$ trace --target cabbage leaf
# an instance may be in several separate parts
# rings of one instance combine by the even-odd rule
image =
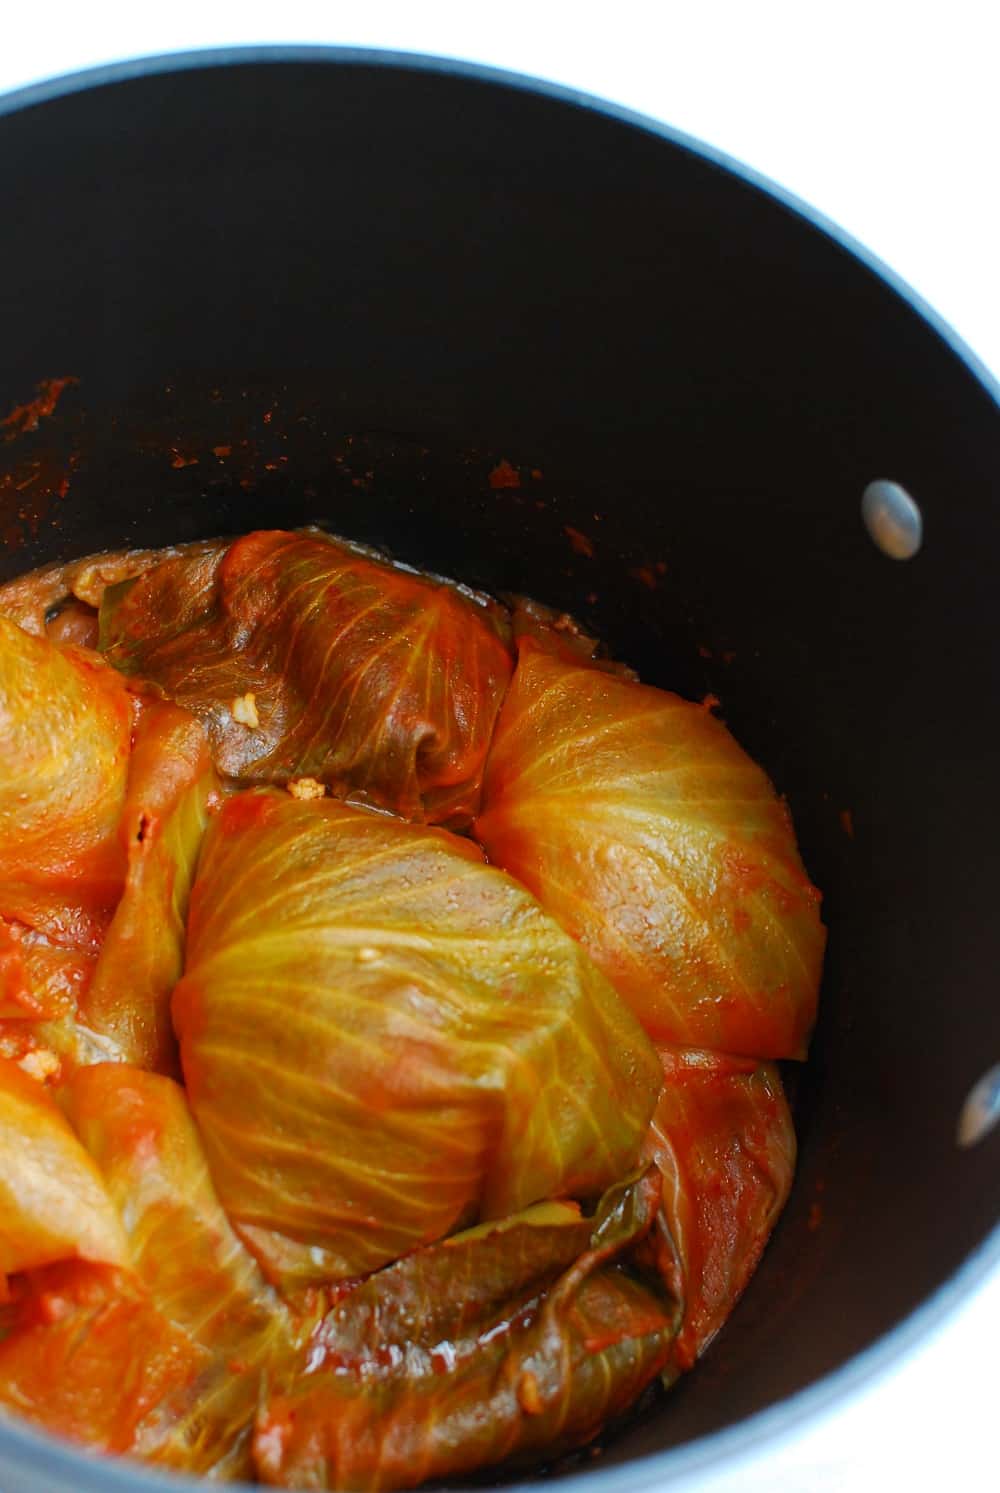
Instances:
[[[473,831],[492,861],[514,874],[589,952],[655,1040],[761,1058],[804,1057],[816,1009],[825,935],[819,916],[819,897],[801,864],[788,811],[766,778],[709,710],[668,693],[552,654],[534,638],[522,636],[516,673],[500,714],[485,777],[483,807]]]
[[[542,1198],[596,1196],[634,1165],[661,1083],[660,1063],[635,1020],[587,956],[512,878],[486,865],[470,841],[327,800],[298,801],[276,790],[252,790],[229,799],[208,829],[191,902],[186,969],[172,1000],[184,1075],[222,1204],[271,1277],[289,1287],[362,1275],[467,1223],[513,1213]]]
[[[0,1340],[0,1405],[48,1430],[97,1451],[120,1454],[155,1455],[179,1415],[192,1411],[197,1382],[209,1355],[162,1316],[128,1271],[76,1261],[63,1261],[18,1279],[11,1306],[5,1309]]]
[[[203,725],[188,711],[162,700],[143,701],[134,736],[125,802],[118,833],[127,858],[126,884],[105,938],[82,1007],[86,1025],[112,1040],[125,1061],[159,1071],[177,1072],[176,1046],[171,1025],[169,999],[183,966],[184,930],[191,884],[210,806],[220,795]]]
[[[162,1442],[145,1450],[148,1457],[190,1470],[243,1475],[249,1471],[249,1434],[264,1369],[276,1370],[299,1343],[303,1329],[265,1281],[254,1259],[236,1236],[218,1200],[183,1090],[169,1078],[121,1064],[81,1067],[67,1086],[67,1112],[83,1144],[96,1163],[127,1230],[130,1263],[138,1280],[165,1321],[192,1340],[199,1371],[189,1399],[173,1406],[169,1424],[164,1411]]]
[[[479,603],[457,588],[388,565],[318,534],[260,531],[194,556],[179,555],[135,579],[107,589],[101,608],[101,648],[123,672],[145,676],[205,721],[220,772],[245,781],[282,783],[306,775],[329,785],[335,795],[373,804],[412,819],[467,825],[478,804],[483,763],[499,706],[512,671],[506,612],[495,604]],[[233,709],[249,695],[253,709]]]
[[[679,1305],[669,1292],[623,1268],[629,1252],[650,1228],[659,1202],[660,1180],[653,1168],[635,1182],[612,1188],[589,1221],[563,1205],[548,1205],[419,1251],[367,1280],[336,1304],[311,1343],[307,1359],[290,1383],[277,1382],[258,1416],[254,1447],[258,1476],[273,1486],[377,1491],[404,1488],[534,1456],[555,1457],[590,1441],[607,1421],[627,1408],[665,1365],[679,1318]]]
[[[95,654],[31,636],[0,615],[0,916],[40,931],[58,945],[96,952],[122,889],[126,862],[116,832],[124,804],[131,731],[131,702],[120,677]]]
[[[0,1058],[0,1298],[4,1295],[4,1276],[36,1269],[58,1261],[77,1258],[120,1266],[127,1260],[126,1240],[101,1176],[48,1091],[9,1060]]]
[[[92,979],[96,961],[94,953],[55,945],[42,934],[20,923],[0,918],[0,1021],[32,1022],[75,1017],[82,995]]]
[[[0,1314],[0,1403],[51,1430],[98,1450],[134,1455],[150,1462],[223,1480],[249,1475],[251,1431],[265,1372],[285,1370],[295,1359],[319,1317],[295,1319],[264,1280],[255,1262],[233,1233],[212,1186],[205,1157],[182,1090],[166,1077],[117,1063],[81,1068],[70,1080],[62,1095],[79,1140],[59,1114],[64,1130],[98,1182],[115,1219],[121,1246],[118,1268],[66,1260],[13,1277],[9,1303]]]
[[[664,1254],[666,1282],[684,1298],[684,1319],[672,1356],[676,1369],[689,1369],[722,1327],[752,1275],[789,1193],[795,1168],[796,1136],[777,1066],[702,1051],[661,1048],[665,1080],[642,1155],[662,1172],[663,1184],[661,1215],[667,1247]]]

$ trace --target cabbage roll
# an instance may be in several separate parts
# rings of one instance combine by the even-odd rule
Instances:
[[[0,1300],[5,1296],[5,1277],[74,1257],[118,1266],[127,1260],[125,1236],[99,1173],[48,1091],[11,1061],[0,1058]]]
[[[492,861],[516,876],[587,950],[656,1041],[703,1047],[761,1059],[803,1058],[815,1016],[825,936],[819,915],[819,895],[802,867],[788,810],[767,779],[710,711],[671,694],[556,655],[527,635],[520,640],[518,667],[500,715],[486,770],[483,807],[473,831]]]
[[[116,834],[125,799],[132,718],[130,699],[120,676],[95,654],[31,636],[0,615],[0,916],[37,930],[58,945],[96,952],[122,890],[126,856]]]
[[[502,1217],[542,1198],[596,1196],[634,1165],[662,1081],[658,1058],[634,1018],[587,956],[512,878],[484,863],[470,841],[327,800],[301,801],[274,790],[252,790],[229,799],[208,829],[191,901],[186,968],[172,1000],[184,1075],[222,1204],[270,1277],[289,1288],[364,1274],[473,1220]]]
[[[161,1072],[179,1071],[168,1002],[183,965],[184,930],[191,884],[210,805],[219,798],[219,788],[203,726],[190,712],[162,700],[143,700],[134,738],[119,838],[125,852],[127,867],[124,890],[109,927],[83,1005],[86,1025],[112,1040],[123,1060]]]
[[[387,565],[315,533],[261,531],[192,556],[181,555],[106,592],[101,607],[101,647],[112,664],[128,674],[145,676],[204,720],[220,772],[244,781],[281,783],[306,776],[328,785],[336,796],[370,803],[412,819],[467,826],[478,805],[484,760],[494,723],[512,669],[506,612],[454,587]]]
[[[0,1337],[0,1405],[48,1430],[99,1452],[148,1456],[157,1452],[178,1414],[192,1410],[194,1388],[208,1355],[163,1317],[129,1271],[66,1260],[24,1276],[15,1283],[12,1305],[5,1309]]]
[[[66,562],[58,561],[13,578],[0,586],[0,616],[8,617],[28,632],[40,636],[54,636],[60,641],[79,641],[59,636],[63,630],[57,623],[65,611],[82,621],[83,613],[96,615],[107,587],[132,579],[166,560],[182,554],[191,556],[218,545],[218,541],[200,541],[179,546],[169,546],[154,550],[138,549],[101,552]]]
[[[590,1441],[607,1421],[626,1409],[665,1365],[679,1320],[679,1304],[664,1287],[642,1280],[628,1266],[629,1253],[653,1223],[660,1195],[656,1171],[612,1190],[589,1221],[565,1205],[551,1204],[417,1252],[369,1279],[337,1303],[310,1345],[307,1362],[291,1384],[278,1383],[261,1408],[254,1445],[257,1474],[267,1485],[321,1489],[386,1491],[465,1475],[484,1467],[542,1455],[555,1457]]]
[[[128,1256],[138,1282],[169,1326],[191,1338],[199,1371],[188,1401],[173,1406],[173,1424],[164,1423],[162,1441],[146,1450],[155,1460],[193,1471],[242,1476],[250,1472],[249,1439],[263,1372],[277,1370],[296,1348],[304,1331],[266,1282],[254,1260],[235,1235],[214,1191],[203,1149],[182,1089],[168,1078],[116,1063],[81,1068],[67,1087],[67,1111],[79,1137],[97,1165],[128,1235]]]
[[[663,1174],[662,1222],[668,1243],[666,1278],[684,1299],[684,1320],[671,1356],[675,1369],[689,1369],[722,1326],[753,1273],[790,1190],[797,1155],[794,1127],[776,1066],[702,1051],[662,1048],[664,1082],[643,1155]]]

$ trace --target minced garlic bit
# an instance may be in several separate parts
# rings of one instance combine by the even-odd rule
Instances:
[[[318,799],[325,796],[326,790],[324,785],[312,777],[304,777],[291,780],[287,783],[287,790],[294,798],[304,800]]]
[[[246,726],[251,729],[259,729],[260,721],[256,706],[255,695],[252,691],[232,700],[231,709],[232,718],[237,722]]]
[[[45,1049],[39,1049],[28,1052],[18,1060],[18,1066],[33,1079],[42,1082],[59,1071],[61,1065],[58,1056],[52,1051]]]

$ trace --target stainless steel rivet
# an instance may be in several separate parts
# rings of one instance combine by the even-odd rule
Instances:
[[[957,1143],[963,1147],[973,1146],[983,1139],[1000,1121],[1000,1062],[984,1074],[972,1087],[962,1107],[957,1128]]]
[[[919,507],[907,491],[896,482],[878,478],[867,485],[862,495],[861,510],[863,521],[876,546],[888,557],[898,560],[910,559],[920,550],[923,534],[922,516]]]

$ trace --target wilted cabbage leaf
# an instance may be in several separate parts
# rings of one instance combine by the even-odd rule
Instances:
[[[672,695],[550,654],[531,637],[521,638],[516,675],[503,705],[487,766],[482,810],[473,831],[491,859],[518,877],[592,956],[655,1039],[762,1058],[803,1057],[815,1015],[825,935],[819,916],[819,895],[803,870],[787,809],[765,776],[708,710]]]
[[[272,790],[253,790],[230,799],[208,829],[191,904],[186,969],[172,1000],[185,1078],[221,1200],[233,1222],[272,1276],[288,1285],[361,1275],[476,1218],[499,1217],[547,1197],[596,1195],[633,1166],[660,1086],[660,1064],[633,1017],[586,955],[514,880],[485,864],[471,842],[327,800],[304,802]]]
[[[144,1454],[184,1469],[236,1476],[249,1472],[249,1430],[257,1405],[262,1372],[277,1370],[292,1354],[303,1330],[263,1278],[255,1261],[235,1235],[217,1197],[183,1090],[168,1078],[123,1065],[109,1064],[79,1069],[67,1087],[67,1109],[81,1140],[98,1166],[127,1231],[129,1258],[138,1280],[170,1327],[186,1333],[197,1347],[198,1372],[189,1397],[161,1411],[161,1441]]]
[[[143,1455],[155,1453],[180,1415],[193,1409],[193,1389],[209,1355],[162,1316],[128,1271],[66,1260],[18,1279],[0,1334],[0,1405],[55,1433],[102,1452]]]
[[[63,629],[52,625],[66,611],[96,613],[108,587],[133,578],[159,564],[180,554],[191,556],[217,545],[218,541],[201,541],[178,546],[169,546],[153,550],[137,549],[102,552],[67,561],[58,561],[13,578],[0,586],[0,616],[8,617],[28,632],[40,636],[56,636],[59,641],[78,641],[58,636]]]
[[[635,1183],[614,1187],[590,1221],[559,1205],[544,1205],[492,1228],[479,1228],[416,1253],[370,1278],[338,1303],[317,1333],[301,1371],[289,1384],[280,1380],[259,1414],[254,1446],[257,1474],[269,1485],[320,1489],[379,1490],[415,1487],[426,1480],[452,1478],[519,1457],[556,1456],[588,1442],[607,1421],[625,1409],[664,1366],[679,1319],[679,1304],[669,1293],[630,1274],[619,1264],[650,1227],[659,1203],[660,1179],[653,1168]]]
[[[50,1094],[12,1062],[0,1057],[0,1299],[5,1295],[5,1276],[75,1257],[119,1266],[127,1260],[126,1240],[100,1175]]]
[[[106,592],[101,610],[101,647],[118,669],[147,677],[205,721],[220,771],[251,782],[281,782],[305,775],[329,784],[336,795],[376,804],[411,819],[467,825],[478,804],[483,764],[497,712],[512,670],[503,609],[478,603],[455,587],[391,567],[315,533],[261,531],[193,557],[182,555]]]
[[[61,947],[33,929],[0,920],[0,1056],[19,1063],[24,1070],[56,1087],[76,1067],[90,1063],[125,1060],[125,1055],[117,1041],[88,1027],[80,1012],[97,966],[98,955],[88,950]]]
[[[776,1066],[702,1051],[662,1048],[664,1083],[643,1153],[663,1176],[662,1216],[672,1267],[665,1274],[676,1290],[678,1278],[685,1305],[683,1324],[672,1355],[676,1369],[688,1369],[721,1328],[753,1273],[790,1190],[796,1159],[795,1129]]]
[[[0,916],[38,930],[57,944],[95,952],[121,891],[126,861],[116,833],[124,802],[131,731],[131,705],[120,677],[94,654],[74,648],[63,648],[25,632],[0,615]]]
[[[82,995],[92,978],[96,960],[94,953],[58,946],[37,931],[17,922],[9,922],[0,916],[0,1021],[36,1022],[75,1015]]]
[[[0,1055],[15,1061],[26,1071],[41,1079],[49,1086],[58,1088],[72,1072],[82,1065],[106,1062],[124,1062],[124,1055],[113,1040],[87,1027],[80,1015],[68,1012],[48,1019],[30,1020],[0,1019]]]
[[[97,611],[77,601],[70,601],[65,603],[45,625],[44,635],[56,644],[80,646],[95,651],[99,640],[99,624]]]
[[[211,802],[218,796],[218,785],[203,727],[191,713],[166,701],[144,700],[135,733],[119,837],[127,859],[126,885],[106,935],[84,1003],[84,1019],[89,1027],[113,1040],[125,1061],[164,1072],[177,1071],[176,1047],[171,1024],[169,999],[183,966],[184,929],[191,884]]]

